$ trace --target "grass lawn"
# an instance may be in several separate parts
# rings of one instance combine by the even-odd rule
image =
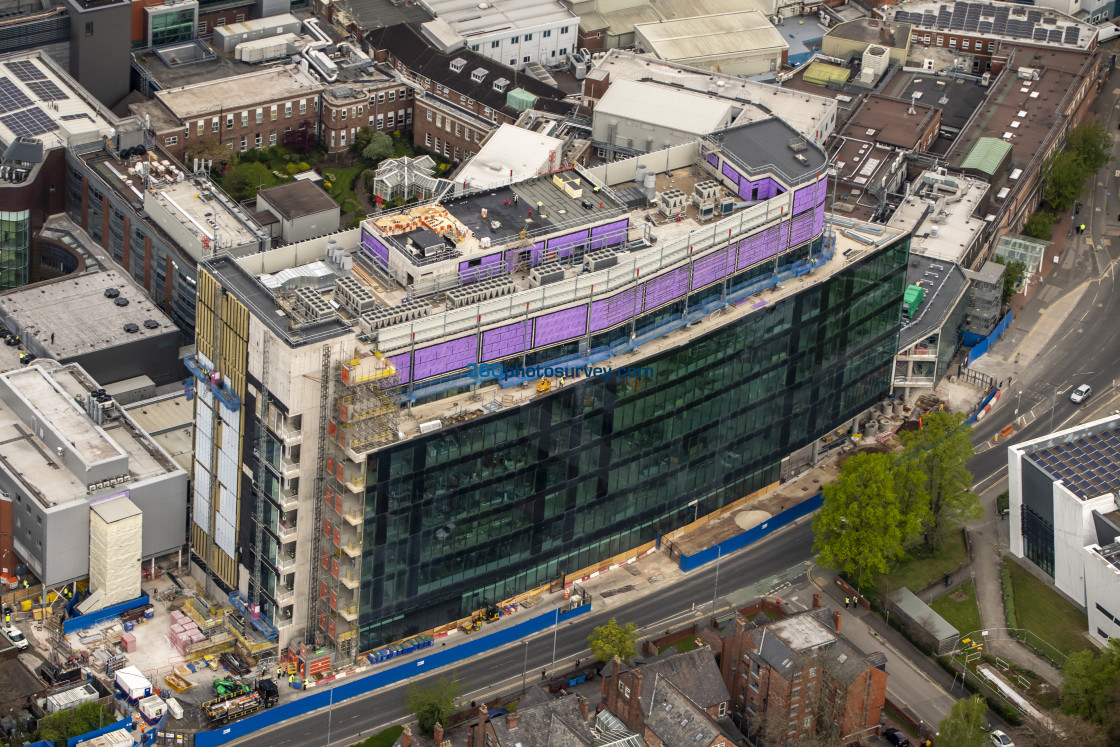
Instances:
[[[967,555],[962,535],[958,532],[950,532],[940,547],[928,554],[920,547],[915,549],[889,573],[876,579],[875,588],[879,595],[883,595],[899,588],[905,587],[916,593],[931,583],[940,579],[944,573],[955,571],[959,565],[967,561]]]
[[[1010,556],[1005,556],[1005,562],[1011,575],[1017,624],[1022,628],[1027,629],[1066,655],[1076,651],[1091,648],[1083,634],[1087,629],[1087,615],[1015,562]]]
[[[981,628],[981,624],[974,589],[973,582],[969,581],[952,592],[937,599],[931,605],[932,609],[944,618],[947,622],[955,627],[962,636]],[[966,598],[958,600],[962,596]]]
[[[369,167],[365,163],[347,167],[324,167],[322,173],[325,181],[330,183],[330,187],[323,186],[341,206],[349,200],[361,205],[352,187],[354,181],[360,173]],[[349,212],[344,205],[343,212]]]
[[[686,637],[674,643],[659,647],[658,652],[660,654],[670,649],[675,649],[682,653],[694,650],[696,646],[694,637]]]
[[[352,747],[391,747],[397,739],[403,732],[403,726],[393,726],[386,729],[381,732],[351,746]]]

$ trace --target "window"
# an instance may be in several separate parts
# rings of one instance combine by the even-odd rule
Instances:
[[[386,124],[389,129],[393,129],[395,125],[395,118],[393,113],[388,113],[386,120]]]
[[[989,42],[988,44],[987,51],[992,52],[994,51],[995,47],[995,46],[994,42]]]
[[[205,129],[205,120],[201,120],[197,122],[197,135],[200,137],[204,135]]]
[[[455,133],[456,137],[462,137],[462,127],[461,123],[457,122],[455,124]]]
[[[568,26],[563,26],[565,27],[561,27],[560,32],[562,34],[566,34],[570,31]]]
[[[376,129],[380,130],[383,129],[384,123],[384,119],[382,114],[378,114],[376,120]]]
[[[437,115],[435,124],[437,129],[443,126],[444,119],[443,115]]]
[[[278,109],[277,105],[272,105],[270,108],[270,121],[277,121],[278,117]]]
[[[518,44],[520,40],[520,36],[516,36],[512,37],[511,42],[513,44]]]
[[[292,114],[292,102],[286,102],[284,108],[284,115],[286,118],[290,118]]]
[[[231,130],[234,125],[234,114],[228,114],[226,120],[226,128]]]
[[[475,44],[471,46],[472,51],[478,52],[479,50],[479,46],[481,45]]]
[[[551,29],[547,29],[542,31],[542,36],[543,38],[547,38],[551,36]]]
[[[395,101],[396,95],[396,91],[389,91],[388,94],[388,102],[392,102]]]
[[[441,140],[438,136],[435,139],[435,145],[434,149],[437,154],[441,151]]]
[[[722,702],[719,704],[718,713],[719,717],[724,717],[726,714],[727,706],[726,702]]]
[[[86,22],[85,27],[85,37],[92,37],[94,34],[94,24],[91,20],[90,22]]]
[[[756,707],[753,702],[747,703],[747,712],[752,715],[756,715],[757,711]]]
[[[1096,609],[1104,615],[1110,620],[1115,622],[1114,616],[1110,613],[1099,603],[1095,603]]]
[[[527,55],[523,57],[523,62],[526,63],[530,62],[530,57],[531,56]]]
[[[247,142],[247,136],[242,134],[240,141],[240,150],[243,152],[248,149]]]
[[[257,133],[255,136],[255,147],[260,147],[263,142],[263,137],[262,133]]]
[[[954,37],[950,37],[948,42],[948,46],[951,48],[955,48],[957,44],[957,39]]]
[[[432,122],[433,120],[433,111],[429,109],[427,110],[426,111],[426,118],[428,122]]]
[[[275,146],[277,143],[277,133],[274,129],[270,133],[269,142],[270,146]]]
[[[307,104],[306,100],[300,100],[299,105],[299,115],[305,115],[307,111]]]
[[[226,23],[226,19],[224,17],[217,19],[215,22],[215,26],[218,27],[224,27]]]
[[[378,103],[384,103],[385,101],[385,94],[386,93],[382,92],[378,94],[377,99]]]
[[[341,119],[345,121],[347,118],[347,110],[348,109],[344,108],[341,111]]]
[[[620,678],[617,684],[618,693],[619,692],[623,692],[624,687],[622,682]]]
[[[263,108],[257,108],[255,118],[256,124],[260,124],[263,123]]]
[[[460,158],[460,151],[458,147],[454,147],[454,160],[459,162]]]
[[[218,118],[214,118],[212,122],[211,133],[218,133],[220,125]]]
[[[245,14],[241,13],[243,14],[237,14],[235,18],[235,22],[240,23],[244,22],[245,18]]]
[[[816,668],[814,667],[809,669],[809,677],[811,678],[815,678],[816,676]]]
[[[341,147],[346,145],[347,134],[345,131],[341,131],[339,138],[339,143]]]
[[[532,33],[526,33],[524,36],[524,40],[527,41],[531,41],[532,37]]]
[[[629,687],[625,687],[624,692],[624,697],[629,698],[631,693],[630,689]]]
[[[165,145],[170,146],[176,145],[178,141],[178,136],[165,137]]]
[[[432,144],[432,137],[430,132],[425,134],[425,147],[431,148]]]
[[[560,55],[565,55],[567,52],[566,47],[561,47],[559,51]]]
[[[509,66],[512,67],[516,65],[516,59],[512,57],[509,61]]]
[[[247,127],[249,122],[249,115],[248,111],[242,111],[241,114],[241,127]]]
[[[969,49],[970,47],[970,40],[964,39],[966,40],[962,40],[961,47],[962,45],[962,49]]]
[[[356,107],[356,116],[359,117],[363,115],[364,111],[364,106],[360,105]]]
[[[937,38],[937,46],[944,46],[944,37],[939,35]]]
[[[495,49],[499,48],[501,42],[497,41],[493,41],[491,44],[491,49]]]
[[[207,22],[203,21],[198,24],[198,34],[203,35],[207,33],[208,26]]]

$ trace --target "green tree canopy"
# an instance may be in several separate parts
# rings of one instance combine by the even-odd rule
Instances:
[[[1051,236],[1053,223],[1055,222],[1056,218],[1055,214],[1041,210],[1034,213],[1026,222],[1023,229],[1023,233],[1028,236],[1042,240],[1049,240]]]
[[[40,723],[37,739],[55,742],[60,741],[64,742],[69,738],[79,736],[116,721],[99,703],[91,702],[82,704],[72,711],[62,711],[46,716]]]
[[[362,151],[363,158],[371,161],[378,162],[393,155],[394,149],[394,144],[391,137],[382,132],[373,132],[368,144]]]
[[[949,413],[941,411],[923,416],[921,429],[898,433],[905,450],[899,459],[920,471],[922,478],[921,489],[929,512],[924,519],[924,540],[927,547],[931,548],[937,545],[948,531],[984,514],[977,496],[971,492],[972,476],[966,466],[975,451],[971,441],[972,428],[964,423],[966,416],[962,413]]]
[[[185,149],[184,164],[189,167],[193,165],[193,159],[196,158],[213,162],[213,172],[221,172],[226,166],[234,160],[234,153],[231,148],[213,139],[204,139],[204,140],[193,143]]]
[[[1108,723],[1110,713],[1118,704],[1117,696],[1120,692],[1120,638],[1115,638],[1098,654],[1084,649],[1069,656],[1063,669],[1064,678],[1061,689],[1062,699],[1062,711],[1099,724]]]
[[[358,129],[353,138],[349,148],[350,152],[357,155],[361,154],[369,144],[374,131],[368,126],[363,126]]]
[[[1073,129],[1068,135],[1066,148],[1079,156],[1084,166],[1090,173],[1098,170],[1108,164],[1111,159],[1112,139],[1107,129],[1095,121],[1087,121]]]
[[[260,188],[266,188],[276,183],[276,179],[267,165],[259,162],[243,162],[236,165],[225,176],[223,181],[226,191],[237,201],[246,201],[254,198]]]
[[[1069,149],[1064,149],[1052,155],[1044,165],[1043,170],[1045,187],[1044,192],[1046,203],[1061,213],[1068,211],[1079,197],[1092,170],[1088,168],[1081,155]]]
[[[815,537],[814,551],[820,553],[819,561],[822,565],[833,568],[858,581],[864,572],[886,573],[892,561],[904,553],[906,546],[921,533],[923,517],[922,502],[910,504],[910,497],[919,491],[912,489],[912,473],[892,455],[881,453],[857,453],[844,462],[838,481],[823,487],[823,504],[813,521]]]
[[[1017,286],[1027,270],[1026,264],[1018,260],[1014,260],[1008,263],[1006,258],[993,256],[992,261],[1006,266],[1002,295],[1002,302],[1007,303],[1014,294]],[[1049,239],[1049,229],[1047,229],[1047,234],[1045,238]],[[1035,213],[1036,217],[1043,213]]]
[[[617,656],[624,661],[628,661],[636,654],[637,626],[630,621],[623,626],[617,624],[616,620],[613,616],[606,625],[596,627],[587,639],[591,652],[598,660],[606,662]]]
[[[461,685],[455,672],[450,675],[438,677],[427,685],[410,683],[407,689],[405,705],[407,710],[416,717],[418,726],[423,733],[431,735],[436,723],[447,725],[455,710],[456,702],[461,694]]]
[[[941,721],[938,727],[939,734],[937,740],[938,744],[950,745],[954,747],[987,747],[990,743],[986,730],[988,725],[987,716],[987,705],[983,697],[977,694],[966,700],[959,700],[954,703],[949,714]]]

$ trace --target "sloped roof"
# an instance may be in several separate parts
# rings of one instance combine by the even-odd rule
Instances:
[[[577,696],[571,695],[517,708],[517,725],[511,729],[506,715],[490,720],[500,746],[509,747],[519,743],[525,747],[591,747],[596,739],[590,724],[581,718]]]
[[[721,733],[718,727],[705,711],[688,698],[683,692],[663,677],[657,676],[654,686],[651,701],[651,707],[645,718],[645,727],[658,737],[662,744],[684,747],[695,745],[710,745]]]
[[[994,175],[1012,147],[1011,143],[1000,138],[982,137],[977,142],[961,164],[961,169],[972,169],[990,175]]]
[[[664,654],[656,658],[640,662],[644,684],[659,677],[667,679],[684,692],[702,708],[708,708],[729,701],[729,695],[718,667],[710,649],[703,647],[684,653],[676,652]],[[648,713],[650,708],[653,691],[644,685],[640,698],[643,710]]]

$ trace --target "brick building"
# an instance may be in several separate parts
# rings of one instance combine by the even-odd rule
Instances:
[[[336,84],[322,92],[320,131],[320,142],[331,152],[345,151],[353,141],[359,129],[364,126],[387,134],[410,127],[413,120],[413,89],[397,77],[377,74],[365,77],[360,83]]]
[[[553,696],[538,687],[532,687],[519,701],[516,712],[489,718],[485,705],[479,708],[476,723],[472,725],[467,747],[553,747],[558,744],[573,747],[642,747],[636,734],[627,729],[617,717],[608,711],[593,712],[585,697],[572,695]],[[435,736],[437,742],[444,737],[442,728],[437,728]],[[411,741],[411,747],[415,747],[417,742]],[[400,747],[410,747],[403,742]]]
[[[264,69],[233,77],[201,82],[156,92],[155,99],[131,105],[132,112],[150,117],[150,127],[158,144],[179,160],[183,160],[185,151],[191,143],[209,140],[218,141],[239,152],[283,143],[285,132],[307,126],[318,130],[320,94],[325,86],[297,65]]]
[[[678,745],[702,745],[708,747],[738,744],[741,737],[736,727],[727,716],[729,696],[710,648],[701,646],[689,652],[666,654],[629,667],[617,659],[610,663],[603,679],[603,704],[606,710],[618,717],[627,728],[642,736],[647,745],[670,747]]]
[[[810,734],[833,734],[839,743],[846,744],[879,732],[886,695],[887,674],[880,667],[886,662],[881,654],[865,655],[840,636],[841,612],[821,607],[819,595],[814,595],[814,609],[775,620],[760,616],[751,623],[739,615],[722,633],[721,669],[724,683],[731,694],[731,715],[756,743],[772,744]]]
[[[563,114],[573,111],[575,104],[565,100],[566,94],[559,89],[516,71],[465,47],[445,53],[429,44],[417,27],[409,24],[399,24],[370,31],[366,38],[370,54],[380,62],[386,62],[413,85],[413,142],[415,146],[439,153],[452,160],[461,160],[474,153],[487,133],[503,123],[513,124],[527,107]]]

